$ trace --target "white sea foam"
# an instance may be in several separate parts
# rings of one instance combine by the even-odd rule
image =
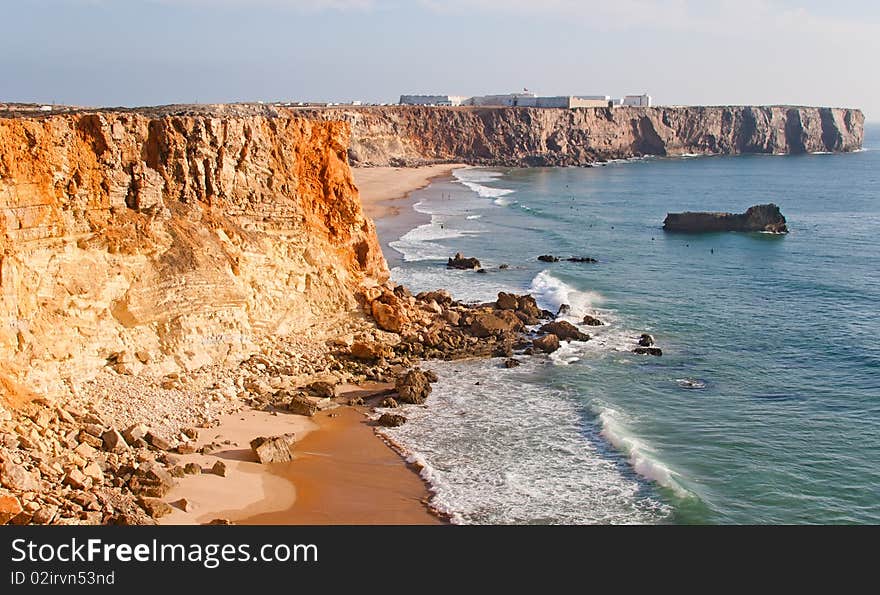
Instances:
[[[480,524],[535,523],[581,524],[586,523],[659,523],[668,517],[671,508],[643,489],[642,482],[623,467],[620,455],[606,448],[598,433],[599,428],[583,417],[575,397],[565,391],[526,381],[542,363],[535,357],[513,370],[502,369],[491,361],[433,362],[429,365],[441,376],[426,407],[405,405],[402,410],[409,420],[401,427],[380,430],[422,467],[422,475],[432,486],[432,506],[451,515],[453,522]]]
[[[399,239],[389,243],[392,248],[402,254],[404,261],[408,262],[428,260],[444,260],[449,257],[450,249],[436,242],[440,240],[458,238],[479,233],[479,231],[465,231],[449,227],[446,217],[433,215],[431,222],[419,226],[409,231]]]
[[[580,291],[553,276],[548,270],[544,270],[534,277],[528,291],[533,295],[540,306],[556,313],[561,305],[566,304],[570,306],[570,311],[564,318],[581,320],[585,315],[595,311],[595,306],[603,301],[603,297],[596,292],[586,291]]]
[[[494,182],[501,178],[503,174],[494,171],[474,168],[461,168],[453,171],[453,176],[462,184],[483,198],[491,198],[496,199],[510,194],[515,191],[511,189],[499,188],[484,185],[484,184]]]
[[[474,220],[479,219],[483,216],[478,214],[476,215],[470,215],[466,216],[466,219],[469,220]]]
[[[681,485],[679,474],[672,470],[659,459],[655,449],[632,434],[627,428],[622,419],[623,415],[613,408],[601,405],[597,405],[599,420],[602,428],[601,435],[619,451],[625,454],[636,473],[671,490],[680,498],[693,496]]]

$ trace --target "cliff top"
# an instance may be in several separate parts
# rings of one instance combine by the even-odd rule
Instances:
[[[290,105],[285,102],[273,102],[267,103],[248,102],[244,103],[210,104],[173,104],[157,106],[125,107],[97,107],[35,104],[31,103],[0,103],[0,118],[32,118],[36,119],[65,114],[102,113],[131,113],[153,118],[161,118],[173,116],[245,117],[249,116],[282,117],[293,111],[300,112],[334,110],[382,111],[392,109],[416,110],[421,109],[460,111],[468,112],[492,110],[545,110],[556,111],[561,108],[473,106],[463,106],[449,107],[445,106],[371,105],[360,106],[350,105],[327,106],[319,105]],[[618,110],[650,111],[657,110],[691,110],[737,108],[804,108],[817,106],[778,105],[748,106],[739,105],[678,105],[672,106],[637,107],[625,106],[612,108]],[[604,110],[610,108],[574,108],[578,110]],[[833,108],[857,111],[862,111],[857,108]],[[44,106],[52,108],[44,110]]]

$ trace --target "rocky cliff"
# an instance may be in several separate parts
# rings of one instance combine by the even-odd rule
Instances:
[[[107,365],[135,371],[147,364],[160,373],[230,360],[252,353],[260,335],[298,333],[321,319],[357,308],[355,296],[362,281],[388,276],[371,220],[364,217],[347,162],[349,126],[342,122],[322,122],[281,114],[245,114],[219,109],[190,115],[144,110],[73,112],[50,116],[0,117],[0,383],[8,395],[22,390],[46,395],[66,391]]]
[[[351,125],[353,141],[349,153],[352,164],[368,166],[407,166],[441,162],[464,162],[472,164],[518,166],[585,165],[598,161],[648,155],[778,153],[791,154],[821,151],[851,151],[861,148],[864,118],[861,111],[852,109],[776,106],[760,107],[674,107],[595,109],[461,108],[392,106],[369,108],[332,108],[303,111],[310,117],[346,121]]]

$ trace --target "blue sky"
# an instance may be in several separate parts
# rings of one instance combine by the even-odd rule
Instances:
[[[4,24],[0,45],[0,100],[70,103],[84,105],[146,105],[179,102],[211,102],[261,100],[353,100],[392,102],[402,93],[436,92],[466,95],[510,91],[526,87],[545,94],[623,94],[647,91],[664,104],[746,104],[785,103],[862,107],[870,120],[880,120],[880,88],[875,61],[880,55],[880,4],[870,0],[805,1],[785,0],[609,0],[598,2],[583,0],[205,0],[0,0]]]

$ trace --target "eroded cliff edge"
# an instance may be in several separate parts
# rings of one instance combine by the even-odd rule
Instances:
[[[352,143],[349,153],[352,164],[366,166],[410,166],[442,162],[461,162],[478,165],[529,166],[587,165],[599,161],[651,155],[666,156],[685,154],[793,154],[815,152],[845,152],[862,148],[864,117],[859,109],[777,106],[671,107],[595,109],[471,108],[389,106],[361,108],[334,108],[303,110],[310,117],[348,121],[352,128]]]
[[[325,318],[343,315],[357,307],[356,296],[364,280],[382,280],[388,276],[372,222],[363,215],[347,161],[349,125],[284,116],[220,114],[175,115],[128,111],[101,111],[28,118],[0,118],[0,382],[8,394],[21,390],[39,394],[63,394],[115,360],[128,367],[153,366],[158,372],[198,368],[202,365],[236,359],[253,352],[259,335],[296,333]]]

